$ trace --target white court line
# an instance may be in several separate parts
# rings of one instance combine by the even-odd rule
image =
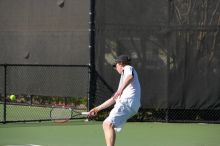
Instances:
[[[3,145],[6,146],[43,146],[41,145],[30,144],[27,144],[23,145]]]

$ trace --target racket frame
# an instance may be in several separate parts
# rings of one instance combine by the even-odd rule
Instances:
[[[75,110],[74,109],[72,106],[60,104],[56,104],[52,106],[50,112],[50,117],[53,122],[58,123],[65,123],[69,121],[69,120],[74,118],[75,117],[82,115],[87,115],[90,113],[88,112],[83,112]],[[52,117],[53,110],[58,109],[56,108],[66,109],[70,110],[71,114],[70,112],[70,117],[68,118],[59,118],[61,119],[57,118],[57,119]],[[81,118],[75,118],[78,119],[84,119],[83,117]],[[75,113],[77,114],[72,114]]]

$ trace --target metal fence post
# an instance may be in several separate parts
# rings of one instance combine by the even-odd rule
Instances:
[[[92,109],[94,106],[94,101],[96,88],[95,69],[95,2],[97,1],[93,0],[90,0],[90,10],[89,14],[90,18],[89,25],[90,23],[90,43],[89,47],[90,51],[90,56],[89,73],[89,85],[88,102],[88,110]]]
[[[7,91],[7,66],[8,65],[4,64],[4,101],[3,116],[3,122],[5,125],[7,120],[6,113],[7,115],[6,109],[6,105]]]

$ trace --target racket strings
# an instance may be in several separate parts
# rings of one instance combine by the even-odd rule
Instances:
[[[66,120],[71,119],[72,114],[72,110],[68,108],[54,108],[51,112],[51,118],[54,120]]]

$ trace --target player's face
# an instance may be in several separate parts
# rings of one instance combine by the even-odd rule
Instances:
[[[119,63],[117,63],[115,68],[120,75],[123,71],[123,65]]]

